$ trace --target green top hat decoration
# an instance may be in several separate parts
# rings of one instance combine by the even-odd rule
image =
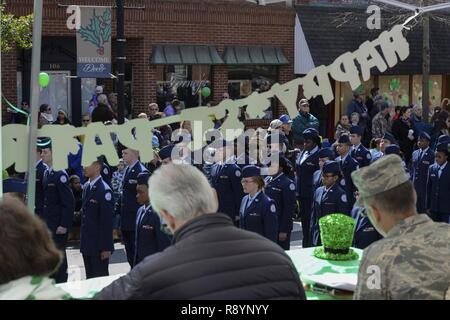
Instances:
[[[350,248],[352,244],[355,225],[355,220],[347,215],[341,214],[332,214],[323,217],[319,220],[320,234],[323,246],[315,249],[313,255],[318,258],[327,260],[346,261],[358,259],[358,254]]]

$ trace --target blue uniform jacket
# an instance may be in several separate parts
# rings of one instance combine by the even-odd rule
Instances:
[[[36,165],[36,184],[35,191],[35,212],[37,215],[42,216],[43,209],[44,205],[44,197],[43,180],[45,171],[47,167],[43,161],[39,160]]]
[[[43,183],[44,199],[44,203],[42,215],[43,220],[45,221],[52,234],[55,234],[56,230],[59,226],[70,229],[73,219],[75,203],[73,194],[68,181],[68,176],[65,170],[57,171],[51,170],[47,168],[44,174]]]
[[[278,237],[277,209],[274,201],[268,197],[261,191],[257,197],[252,202],[246,210],[243,210],[247,203],[249,196],[247,195],[243,197],[240,209],[240,228],[257,233],[275,242],[276,242]]]
[[[336,161],[340,162],[342,174],[343,176],[339,182],[341,187],[345,190],[349,204],[350,209],[356,201],[354,194],[356,189],[351,178],[351,173],[358,169],[358,162],[354,159],[348,154],[345,158],[343,162],[341,162],[341,157],[337,157]]]
[[[218,196],[219,204],[218,212],[225,213],[234,221],[236,221],[236,217],[239,217],[239,211],[241,200],[244,195],[241,183],[241,169],[234,163],[227,163],[223,164],[214,164],[211,169],[211,176],[212,186],[216,191]]]
[[[103,251],[113,251],[114,249],[112,233],[113,229],[113,209],[114,205],[113,192],[103,179],[99,178],[90,189],[88,181],[83,186],[81,217],[80,242],[80,251],[83,255],[92,256],[98,256]]]
[[[315,247],[321,245],[319,222],[319,219],[327,215],[336,213],[340,213],[345,214],[349,216],[350,210],[345,191],[337,184],[334,184],[326,193],[324,185],[320,187],[315,191],[314,200],[312,204],[311,226],[312,242]]]
[[[420,153],[420,149],[413,152],[412,157],[413,164],[411,174],[411,179],[414,185],[417,195],[417,209],[422,212],[418,213],[425,213],[426,207],[427,182],[428,178],[428,172],[429,168],[435,161],[435,157],[434,153],[430,147],[419,160]]]
[[[139,160],[133,167],[127,167],[124,177],[122,187],[121,204],[120,208],[121,216],[121,229],[125,231],[135,231],[136,223],[136,214],[140,206],[137,201],[136,196],[137,176],[142,172],[149,172]]]
[[[274,201],[276,205],[277,210],[278,226],[278,233],[291,233],[293,226],[293,216],[295,211],[296,205],[296,190],[294,182],[290,179],[283,173],[282,173],[272,179],[272,177],[267,177],[265,191],[266,195]]]
[[[360,168],[370,165],[372,158],[370,151],[367,149],[361,144],[360,144],[357,149],[353,149],[351,152],[351,157],[357,161]]]
[[[171,244],[171,240],[169,236],[161,230],[161,222],[159,216],[153,211],[151,206],[149,205],[145,211],[145,206],[140,207],[137,214],[136,229],[134,266],[141,262],[146,257],[155,253],[162,251]]]
[[[105,163],[104,162],[102,168],[101,172],[101,176],[104,182],[111,188],[112,188],[112,182],[111,184],[112,178],[112,171],[109,166]]]
[[[383,238],[383,236],[377,232],[377,231],[373,226],[368,218],[358,214],[361,209],[360,207],[354,207],[352,211],[351,210],[351,215],[356,221],[353,242],[353,247],[361,249],[364,249],[374,242]]]
[[[450,214],[450,163],[447,162],[447,164],[442,172],[441,176],[442,177],[438,178],[438,174],[439,166],[435,163],[431,165],[429,169],[427,189],[427,208],[436,213],[446,214]]]
[[[313,182],[314,192],[320,187],[322,186],[322,178],[321,180],[322,174],[322,170],[318,169],[320,170],[316,170],[313,175]]]
[[[299,163],[302,158],[303,152],[298,155],[295,166],[297,178],[297,189],[298,193],[301,198],[312,198],[314,194],[313,185],[313,176],[314,172],[320,169],[319,164],[319,158],[318,154],[319,148],[316,148],[316,150],[308,156],[302,164]]]

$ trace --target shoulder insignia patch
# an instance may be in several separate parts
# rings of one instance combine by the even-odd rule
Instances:
[[[236,177],[240,177],[241,175],[241,174],[240,170],[236,170],[235,173]]]
[[[107,201],[111,201],[112,197],[111,193],[110,192],[106,192],[108,193],[105,193],[105,200]]]
[[[273,214],[274,213],[276,212],[276,208],[274,204],[272,204],[270,208],[270,210]]]
[[[289,189],[293,191],[294,189],[295,191],[295,187],[294,183],[291,183],[289,187]]]
[[[65,175],[61,175],[60,180],[61,183],[66,183],[67,181],[67,177]]]
[[[341,201],[347,203],[347,199],[346,194],[343,194],[341,197]]]

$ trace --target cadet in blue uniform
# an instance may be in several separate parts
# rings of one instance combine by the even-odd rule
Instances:
[[[418,143],[419,149],[414,151],[412,155],[413,167],[412,165],[411,179],[414,185],[417,195],[417,201],[416,206],[419,213],[426,213],[426,189],[428,176],[428,172],[429,168],[434,162],[434,153],[429,146],[430,146],[431,138],[426,132],[421,132],[419,136]]]
[[[352,126],[349,131],[350,131],[350,140],[352,144],[351,157],[357,160],[358,164],[360,168],[370,165],[372,158],[370,151],[361,144],[361,140],[364,132],[363,128],[359,126]]]
[[[349,215],[350,211],[345,191],[339,186],[340,170],[339,163],[334,161],[327,161],[323,167],[322,182],[323,186],[319,187],[315,192],[312,208],[311,226],[312,242],[312,246],[320,246],[321,244],[319,225],[319,219],[329,214],[340,213]]]
[[[334,151],[329,148],[322,148],[319,152],[319,165],[320,169],[315,171],[313,175],[313,183],[314,191],[318,189],[318,188],[322,186],[322,179],[321,179],[323,167],[326,161],[334,160]]]
[[[132,268],[135,252],[135,247],[134,249],[135,240],[136,214],[140,206],[136,198],[137,176],[142,172],[149,172],[139,160],[139,155],[138,151],[127,149],[122,150],[122,158],[127,166],[123,181],[121,201],[121,229],[127,255],[127,260]]]
[[[303,235],[302,246],[305,248],[311,246],[310,222],[311,220],[311,210],[314,192],[313,185],[313,173],[319,169],[319,162],[320,138],[317,130],[310,128],[303,131],[304,143],[304,147],[302,152],[297,156],[295,167],[296,171],[297,189],[299,197],[300,215],[302,226],[302,231]]]
[[[43,179],[44,203],[41,217],[46,223],[52,235],[54,241],[57,246],[63,253],[63,262],[54,276],[56,283],[67,282],[67,260],[65,252],[69,230],[73,221],[74,210],[75,203],[73,194],[69,185],[68,176],[65,170],[56,171],[52,169],[53,163],[51,142],[49,141],[42,149],[41,155],[44,162],[47,166]]]
[[[450,215],[450,168],[448,161],[450,154],[448,149],[449,145],[448,143],[439,143],[436,147],[435,158],[436,162],[429,167],[427,190],[427,207],[432,219],[437,222],[444,222],[449,223]]]
[[[241,183],[241,170],[231,158],[226,159],[228,150],[229,154],[232,154],[230,147],[232,148],[234,144],[228,143],[224,140],[220,140],[214,145],[218,146],[215,154],[217,162],[211,166],[211,176],[212,186],[216,191],[218,197],[219,205],[218,212],[224,213],[228,215],[236,225],[239,225],[239,210],[242,198],[244,195]]]
[[[111,188],[112,186],[111,182],[112,178],[112,171],[108,165],[104,161],[104,159],[101,159],[103,164],[102,165],[101,176],[104,182]]]
[[[162,164],[168,164],[172,162],[172,152],[174,148],[174,145],[168,145],[160,149],[160,150],[158,154],[160,158]]]
[[[113,197],[113,193],[110,187],[102,178],[101,173],[103,166],[103,162],[99,160],[84,168],[84,174],[88,181],[84,184],[82,200],[80,238],[80,251],[83,256],[87,279],[96,277],[109,276],[108,269],[109,259],[114,249],[112,233],[113,231],[113,210],[114,206]]]
[[[265,191],[268,197],[274,200],[277,209],[278,227],[277,243],[285,250],[290,250],[290,239],[293,226],[293,218],[296,207],[296,188],[294,182],[288,177],[292,169],[289,160],[280,154],[278,165],[273,165],[273,172],[269,172],[270,176],[265,179],[266,184]]]
[[[35,198],[35,213],[41,218],[44,204],[44,199],[43,180],[45,171],[47,167],[41,158],[41,153],[43,145],[42,145],[42,140],[38,139],[36,152],[37,152],[36,159],[37,157],[36,168],[36,175]]]
[[[143,172],[138,175],[137,180],[137,201],[142,205],[137,212],[135,254],[133,266],[135,266],[146,257],[155,253],[162,251],[167,247],[170,246],[171,238],[161,230],[161,219],[152,209],[148,192],[148,180],[151,175],[147,172]]]
[[[240,207],[240,228],[257,233],[277,243],[278,234],[277,209],[274,201],[264,194],[263,190],[265,183],[261,175],[261,171],[259,167],[252,165],[250,165],[243,168],[242,173],[242,184],[244,192],[248,194],[243,197]]]
[[[379,240],[383,238],[373,226],[366,214],[364,208],[359,207],[355,206],[351,211],[351,215],[356,221],[353,240],[353,247],[361,249],[364,249],[370,245],[374,242]]]
[[[348,135],[343,135],[339,138],[337,148],[337,152],[340,156],[335,161],[339,162],[343,177],[341,178],[340,183],[341,187],[345,190],[350,209],[355,202],[355,194],[356,189],[351,178],[351,173],[358,169],[358,162],[350,156],[350,149],[351,145],[350,140]]]

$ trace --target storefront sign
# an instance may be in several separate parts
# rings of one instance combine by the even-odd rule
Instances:
[[[77,76],[80,78],[110,78],[111,68],[111,7],[81,7],[81,22],[80,27],[77,31]]]
[[[409,45],[402,32],[403,26],[397,25],[389,31],[385,31],[376,40],[364,42],[356,52],[347,52],[339,57],[329,66],[320,66],[310,71],[305,77],[295,79],[282,85],[274,84],[270,90],[262,93],[254,92],[246,98],[233,101],[228,99],[213,107],[197,107],[183,110],[181,114],[150,121],[143,119],[134,119],[122,125],[115,125],[105,126],[100,123],[92,123],[88,127],[76,128],[72,126],[47,125],[38,130],[38,136],[51,137],[53,147],[54,169],[60,170],[68,166],[67,154],[78,152],[76,136],[85,135],[82,162],[83,166],[90,165],[99,155],[105,155],[109,164],[116,166],[119,160],[110,135],[114,132],[123,145],[139,151],[142,162],[149,162],[153,158],[151,130],[168,124],[184,121],[193,121],[192,131],[193,141],[189,145],[190,150],[198,150],[206,144],[205,131],[213,128],[212,115],[217,119],[225,118],[226,110],[230,111],[227,118],[220,130],[226,140],[231,141],[243,133],[244,124],[238,120],[240,108],[247,106],[246,110],[250,117],[256,118],[264,116],[264,111],[270,107],[272,98],[276,97],[283,103],[292,119],[298,114],[296,103],[298,98],[299,86],[303,87],[304,95],[308,99],[321,95],[326,105],[334,99],[330,76],[339,82],[349,82],[352,90],[356,90],[361,84],[360,72],[356,64],[358,62],[364,82],[370,78],[370,71],[374,66],[382,73],[389,67],[394,67],[398,62],[406,59],[410,55]],[[15,163],[15,167],[18,172],[26,172],[27,164],[27,152],[28,140],[27,129],[25,125],[10,124],[3,127],[3,166],[8,167]],[[102,144],[96,144],[96,136],[100,139]]]

